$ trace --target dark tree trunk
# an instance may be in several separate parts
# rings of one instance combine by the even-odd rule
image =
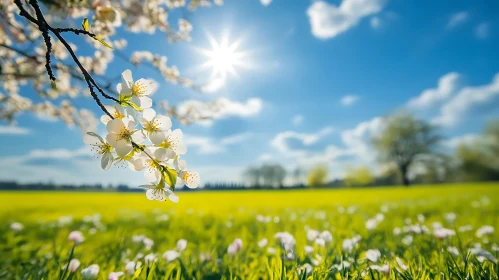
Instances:
[[[408,187],[410,184],[410,182],[408,178],[408,166],[400,166],[400,168],[402,179],[404,186]]]

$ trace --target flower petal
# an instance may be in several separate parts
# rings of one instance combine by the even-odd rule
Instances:
[[[98,135],[92,132],[88,132],[83,136],[83,140],[85,144],[92,145],[99,145],[104,144],[104,141],[101,136]]]
[[[125,129],[125,126],[123,121],[119,119],[113,119],[107,123],[106,128],[109,133],[118,134],[123,130]]]
[[[107,125],[108,122],[112,120],[112,118],[107,115],[102,115],[100,119],[103,124],[106,125]]]
[[[141,96],[139,97],[140,101],[140,107],[144,109],[150,108],[152,105],[152,99],[146,96]]]
[[[139,171],[143,170],[145,168],[144,159],[142,158],[136,158],[138,159],[130,160],[129,162],[129,166],[132,170]]]
[[[178,203],[179,199],[177,195],[172,191],[169,189],[165,189],[165,192],[168,197],[169,200],[175,203]]]
[[[132,88],[133,84],[133,82],[132,73],[130,69],[126,69],[122,74],[122,79],[125,84],[127,88]]]
[[[155,200],[155,195],[156,197],[155,191],[157,190],[150,188],[152,189],[148,189],[146,192],[146,197],[150,200]]]
[[[160,148],[156,150],[155,150],[153,154],[153,157],[157,160],[161,162],[165,160],[166,160],[166,155],[167,153],[165,149],[160,149]]]
[[[141,90],[138,94],[143,95],[147,95],[151,94],[155,92],[157,88],[157,83],[153,80],[145,79],[141,78],[135,82],[135,85],[139,86]]]
[[[131,136],[132,140],[136,143],[142,143],[145,139],[146,138],[142,130],[136,130]]]
[[[160,132],[156,131],[149,135],[149,140],[155,145],[159,145],[164,141],[166,137],[164,132],[158,131]]]
[[[125,156],[131,152],[132,150],[132,144],[129,142],[125,140],[118,140],[115,147],[117,155],[121,157]]]
[[[111,153],[104,153],[101,159],[101,168],[104,170],[108,170],[111,166],[113,161],[113,157],[112,157]]]
[[[166,116],[160,115],[155,118],[155,122],[158,122],[159,124],[159,129],[162,131],[167,131],[172,127],[172,123],[170,118]]]
[[[116,147],[117,143],[120,139],[120,136],[116,134],[107,134],[106,137],[107,142],[113,147]]]
[[[150,169],[146,169],[144,173],[144,176],[147,182],[156,183],[158,183],[159,182],[161,178],[161,174],[157,169],[153,169],[149,168]]]
[[[149,121],[152,121],[156,115],[156,113],[153,108],[148,108],[142,111],[142,113],[143,118],[144,118]]]

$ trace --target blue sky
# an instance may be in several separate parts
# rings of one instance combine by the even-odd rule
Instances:
[[[342,176],[345,166],[365,164],[378,171],[374,152],[368,141],[382,126],[382,117],[397,110],[410,110],[420,117],[439,125],[446,139],[442,149],[451,153],[459,139],[470,139],[481,132],[488,120],[499,117],[499,77],[495,80],[499,63],[497,51],[499,44],[499,1],[416,1],[347,0],[339,1],[225,1],[225,6],[200,9],[188,17],[194,26],[191,43],[169,44],[163,34],[137,35],[122,33],[129,42],[125,52],[142,49],[167,56],[170,64],[175,64],[183,75],[200,82],[208,80],[212,72],[199,67],[207,60],[196,49],[210,49],[208,35],[218,40],[227,33],[231,42],[241,40],[238,50],[245,53],[247,67],[236,68],[238,76],[228,75],[224,88],[212,93],[200,93],[167,83],[156,73],[145,67],[133,69],[134,77],[153,78],[161,84],[153,99],[157,102],[164,99],[175,105],[190,99],[213,100],[227,97],[234,106],[243,105],[243,110],[232,111],[211,124],[182,126],[189,151],[186,157],[190,167],[201,172],[202,183],[220,181],[242,181],[241,173],[247,166],[268,162],[280,163],[290,170],[298,166],[305,171],[317,164],[328,164],[333,178]],[[26,114],[17,118],[18,128],[0,125],[0,180],[17,179],[23,181],[51,181],[65,183],[116,183],[142,184],[142,174],[120,169],[105,172],[100,169],[98,160],[89,157],[78,129],[66,127],[63,123],[44,120],[34,115]],[[114,76],[130,66],[115,60],[107,72]],[[100,115],[97,106],[88,99],[80,103]]]

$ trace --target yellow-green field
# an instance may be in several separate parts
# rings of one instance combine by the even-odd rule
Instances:
[[[365,279],[497,279],[499,267],[497,263],[499,236],[496,230],[499,225],[499,183],[481,184],[363,189],[327,190],[199,192],[179,193],[180,203],[148,201],[144,194],[65,192],[0,192],[0,279],[80,279],[92,273],[84,269],[93,264],[100,266],[96,279],[108,279],[111,272],[125,272],[119,279],[308,279]],[[79,231],[85,239],[71,252],[74,242],[67,239],[72,231]],[[69,259],[77,259],[81,265],[73,271],[66,265]],[[177,245],[182,238],[188,242],[185,250],[182,241]]]

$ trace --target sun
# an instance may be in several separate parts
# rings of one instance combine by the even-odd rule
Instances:
[[[238,49],[240,45],[240,40],[230,42],[228,35],[224,35],[219,42],[209,35],[208,37],[211,49],[201,49],[200,51],[208,60],[201,65],[204,68],[209,68],[212,72],[212,78],[216,78],[224,80],[227,76],[229,74],[237,76],[237,68],[246,66],[244,60],[245,54]]]

